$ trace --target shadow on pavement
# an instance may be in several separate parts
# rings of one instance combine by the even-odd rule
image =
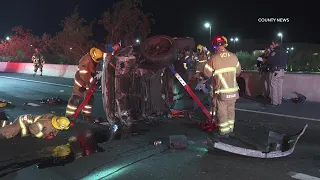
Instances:
[[[102,143],[108,141],[110,137],[112,132],[107,128],[85,128],[81,127],[79,128],[75,128],[76,133],[75,136],[69,136],[67,140],[58,137],[50,141],[42,142],[46,140],[39,139],[41,140],[30,137],[9,139],[0,139],[1,144],[7,144],[4,149],[9,150],[17,149],[19,151],[11,152],[1,152],[2,156],[8,157],[11,156],[11,159],[2,160],[5,158],[0,156],[0,178],[30,166],[37,165],[37,169],[42,169],[57,166],[63,166],[72,162],[80,158],[84,157],[100,152],[104,152],[106,151],[97,144]],[[40,147],[39,146],[46,147],[40,150],[36,148]]]

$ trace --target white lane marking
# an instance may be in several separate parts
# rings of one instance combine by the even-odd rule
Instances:
[[[64,90],[60,90],[60,92],[64,92]]]
[[[2,78],[12,79],[17,80],[30,82],[37,83],[52,85],[59,86],[68,87],[73,88],[73,86],[61,84],[46,82],[32,80],[17,78],[4,76],[0,76]]]
[[[301,119],[305,120],[314,121],[320,122],[320,119],[318,119],[303,117],[296,116],[281,114],[274,113],[259,111],[251,110],[238,108],[234,108],[238,111],[248,112],[262,114],[277,116],[282,117],[292,118],[297,119]]]
[[[4,76],[0,76],[0,78],[4,78],[17,80],[29,82],[36,83],[46,84],[50,85],[59,86],[73,88],[73,86],[67,85],[62,84],[54,83],[39,81],[25,79],[10,77]],[[96,91],[102,91],[98,89],[97,89]]]
[[[295,179],[302,180],[320,180],[320,178],[312,176],[306,174],[293,172],[289,172],[288,174],[293,178]]]

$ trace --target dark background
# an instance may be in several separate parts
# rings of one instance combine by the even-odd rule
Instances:
[[[277,32],[283,32],[283,42],[299,42],[320,43],[319,13],[317,3],[313,4],[306,1],[283,1],[279,2],[275,1],[224,1],[204,0],[200,1],[180,0],[144,0],[144,11],[153,13],[156,22],[152,27],[152,35],[157,34],[163,34],[175,37],[181,37],[186,36],[193,37],[199,42],[205,42],[209,41],[209,31],[202,26],[206,22],[212,22],[212,37],[217,34],[229,37],[239,37],[239,39],[272,39],[277,38]],[[0,23],[0,38],[4,37],[11,34],[11,28],[17,25],[21,25],[25,28],[31,29],[34,33],[39,35],[45,32],[53,34],[61,30],[60,24],[64,17],[69,16],[73,11],[75,6],[79,5],[80,15],[89,21],[93,19],[99,19],[103,11],[108,10],[116,0],[51,0],[11,0],[9,1],[1,0]],[[259,23],[257,18],[273,18],[275,17],[290,18],[290,23]],[[103,42],[104,36],[103,28],[96,25],[94,39]]]

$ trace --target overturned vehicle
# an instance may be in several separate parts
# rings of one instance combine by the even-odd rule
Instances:
[[[202,120],[211,121],[213,125],[217,126],[216,122],[212,121],[212,117],[206,113],[207,109],[197,98],[193,96],[189,86],[185,83],[181,77],[185,77],[186,71],[184,68],[182,58],[179,58],[179,52],[186,48],[194,48],[196,42],[191,38],[171,38],[167,36],[155,36],[149,38],[138,47],[129,46],[120,50],[110,59],[105,62],[101,81],[103,98],[103,104],[109,125],[119,124],[124,128],[129,128],[134,121],[148,121],[157,120],[162,117],[167,117],[171,115],[170,109],[175,103],[175,95],[181,93],[184,87],[196,103],[200,106],[192,111],[193,115],[197,113],[197,109],[201,108]],[[304,133],[307,127],[307,124],[303,129],[296,133],[288,135],[270,131],[263,145],[257,145],[260,143],[249,143],[242,138],[243,134],[233,137],[237,140],[227,139],[208,139],[207,146],[236,154],[260,158],[274,158],[286,156],[292,153],[299,139]],[[244,132],[245,136],[249,134]],[[180,85],[179,82],[185,85]],[[205,117],[209,117],[209,120]]]
[[[193,38],[173,38],[161,35],[151,37],[146,40],[139,46],[130,46],[123,48],[117,52],[109,62],[105,62],[103,69],[103,74],[101,80],[104,109],[109,123],[113,124],[118,122],[125,126],[129,126],[134,120],[149,120],[171,116],[170,107],[174,103],[172,87],[175,78],[168,66],[175,63],[175,67],[181,71],[178,72],[183,73],[183,63],[177,63],[178,50],[187,47],[194,48],[195,43]]]

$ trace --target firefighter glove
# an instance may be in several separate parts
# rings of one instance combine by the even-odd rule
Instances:
[[[81,92],[85,92],[86,90],[86,88],[82,87],[80,87],[79,90]]]

